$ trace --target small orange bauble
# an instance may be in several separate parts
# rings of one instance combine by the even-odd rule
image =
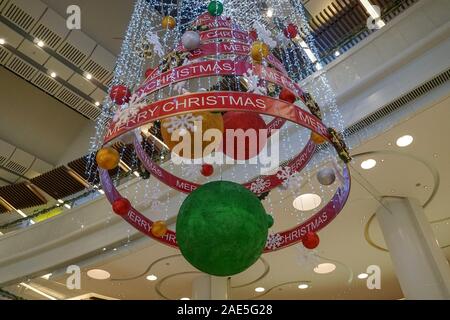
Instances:
[[[161,238],[162,237],[167,233],[167,227],[165,222],[163,221],[157,221],[155,222],[154,222],[151,228],[151,232],[153,236]]]
[[[120,161],[120,156],[118,151],[113,148],[109,147],[106,147],[101,149],[97,152],[96,159],[97,165],[101,168],[105,170],[110,170],[115,169],[118,165]]]
[[[326,139],[321,136],[320,135],[313,132],[311,135],[311,140],[316,144],[322,144],[326,142]]]
[[[165,16],[162,20],[162,25],[163,29],[171,29],[175,28],[176,24],[176,19],[171,16]]]
[[[269,55],[270,51],[268,46],[264,43],[260,41],[254,41],[252,45],[250,53],[251,56],[254,61],[260,63],[265,58]]]

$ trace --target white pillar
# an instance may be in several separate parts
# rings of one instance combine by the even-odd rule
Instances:
[[[376,215],[385,239],[388,248],[403,292],[406,299],[450,299],[450,267],[442,250],[439,246],[428,221],[420,204],[416,199],[387,197],[383,199],[383,204],[377,211]]]
[[[228,300],[228,296],[229,280],[227,277],[218,277],[207,275],[202,275],[194,279],[192,286],[192,300]]]

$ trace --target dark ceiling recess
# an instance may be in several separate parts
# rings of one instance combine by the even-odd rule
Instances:
[[[15,185],[5,186],[0,188],[0,197],[6,201],[12,206],[17,209],[32,207],[38,206],[46,204],[46,201],[33,190],[33,189],[29,187],[27,183],[13,184]],[[7,212],[6,208],[0,205],[0,213]]]

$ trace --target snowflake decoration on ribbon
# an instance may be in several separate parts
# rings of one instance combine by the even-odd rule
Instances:
[[[265,180],[261,178],[259,178],[254,182],[252,183],[249,190],[256,194],[260,194],[264,192],[266,189],[266,188],[270,186],[270,182]]]
[[[276,41],[273,40],[271,32],[266,29],[264,25],[257,21],[256,20],[253,24],[253,28],[254,28],[258,35],[258,39],[265,43],[266,44],[271,48],[275,48],[277,45]]]
[[[280,247],[283,243],[283,238],[281,235],[277,233],[278,234],[273,234],[269,235],[269,236],[266,243],[266,247],[271,250],[274,250]]]
[[[254,74],[253,69],[249,68],[243,75],[243,76],[247,83],[248,89],[247,91],[253,93],[262,95],[266,95],[268,90],[264,87],[260,86],[260,79],[258,75]]]
[[[204,118],[201,116],[195,116],[191,113],[189,113],[184,115],[176,116],[170,118],[162,125],[167,129],[168,133],[172,134],[176,131],[180,130],[180,135],[183,135],[187,133],[187,131],[194,132],[197,130],[196,126],[196,122],[201,122]]]
[[[164,51],[159,37],[155,32],[151,31],[149,31],[146,36],[146,39],[149,44],[153,45],[153,50],[160,58],[164,56]]]
[[[282,183],[283,187],[288,188],[292,177],[292,169],[288,166],[284,166],[286,167],[283,167],[278,171],[277,176],[278,179],[282,180]]]
[[[122,109],[116,112],[113,118],[116,127],[119,127],[124,124],[127,124],[129,120],[137,115],[141,106],[142,105],[138,105],[132,106],[128,104],[125,104]]]

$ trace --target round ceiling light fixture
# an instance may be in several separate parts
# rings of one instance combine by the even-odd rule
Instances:
[[[301,284],[297,287],[302,290],[309,288],[309,285],[307,284]]]
[[[89,277],[96,280],[105,280],[110,278],[110,273],[104,270],[100,269],[92,269],[87,272],[88,277]]]
[[[413,143],[414,138],[410,135],[405,135],[403,136],[398,138],[396,142],[397,146],[400,147],[406,147]]]
[[[365,170],[369,170],[375,167],[377,163],[376,160],[372,159],[368,159],[364,161],[361,164],[361,168]]]
[[[321,264],[320,264],[314,268],[314,272],[320,274],[327,274],[332,272],[336,269],[336,265],[335,265],[331,263],[323,263]]]
[[[184,297],[179,300],[190,300],[190,298],[186,297]]]
[[[152,274],[152,275],[147,276],[146,279],[149,281],[155,281],[159,278],[157,276]]]
[[[357,278],[362,280],[363,279],[367,279],[368,278],[368,274],[366,273],[362,273],[357,276]]]
[[[312,194],[308,193],[309,194],[303,194],[299,196],[293,201],[293,205],[295,209],[302,211],[309,211],[314,209],[320,206],[322,200],[320,196],[316,194]]]
[[[260,293],[265,291],[265,288],[261,287],[257,287],[256,289],[255,287],[255,292],[256,292]]]

